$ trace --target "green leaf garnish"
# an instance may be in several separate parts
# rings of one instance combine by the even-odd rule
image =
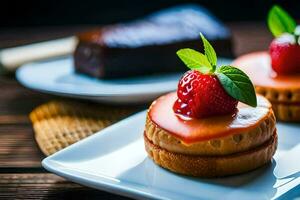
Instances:
[[[296,26],[296,21],[283,9],[279,6],[278,5],[274,5],[271,9],[268,14],[268,20],[267,20],[269,28],[272,33],[275,37],[277,37],[284,33],[289,33],[293,34],[295,30]]]
[[[200,34],[202,39],[205,51],[205,55],[195,50],[186,48],[187,49],[180,49],[177,53],[180,59],[184,62],[186,66],[193,70],[197,70],[204,74],[209,74],[217,76],[221,84],[227,93],[235,99],[251,106],[257,106],[257,101],[255,92],[254,87],[251,81],[247,75],[242,71],[236,67],[228,66],[221,66],[220,68],[216,68],[217,62],[217,57],[215,51],[211,45],[202,34]]]
[[[213,68],[215,68],[217,64],[217,57],[216,53],[214,49],[209,42],[203,35],[204,34],[200,33],[201,39],[202,39],[205,53],[205,55]]]
[[[191,69],[194,69],[206,74],[212,70],[212,67],[206,56],[199,52],[195,50],[187,48],[183,49],[179,49],[181,50],[177,51],[177,54],[182,61],[183,61],[185,65]]]
[[[256,107],[257,105],[257,101],[254,87],[251,81],[247,75],[242,71],[239,69],[235,67],[229,66],[221,66],[221,67],[217,69],[216,74],[220,82],[227,93],[234,98],[242,102],[251,106]]]

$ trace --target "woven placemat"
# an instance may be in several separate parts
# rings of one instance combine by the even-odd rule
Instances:
[[[35,108],[30,114],[30,118],[32,122],[36,141],[42,152],[46,155],[50,155],[104,128],[131,114],[137,110],[132,108],[116,107],[95,105],[95,104],[90,105],[86,103],[67,101],[52,101]]]

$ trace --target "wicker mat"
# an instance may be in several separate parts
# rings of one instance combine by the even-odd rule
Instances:
[[[104,128],[135,112],[137,110],[132,108],[104,106],[70,101],[52,101],[35,108],[30,114],[30,118],[33,124],[35,134],[35,138],[40,148],[45,155],[50,155]]]

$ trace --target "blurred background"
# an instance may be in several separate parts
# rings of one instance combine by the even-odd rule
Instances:
[[[179,4],[188,3],[192,3],[199,4],[207,8],[219,18],[225,22],[238,21],[261,21],[265,20],[268,9],[275,3],[279,4],[290,12],[290,14],[298,18],[300,14],[299,10],[300,6],[299,0],[247,0],[243,1],[237,0],[195,0],[191,1],[177,0],[83,0],[67,0],[63,1],[55,0],[48,0],[38,1],[30,0],[24,1],[10,0],[1,5],[0,19],[1,27],[20,27],[54,25],[102,24],[115,23],[121,21],[128,20],[143,16],[159,9]]]
[[[275,3],[280,5],[296,18],[300,18],[300,2],[293,0],[253,0],[249,1],[229,0],[195,0],[191,1],[177,0],[87,0],[83,1],[77,0],[67,0],[63,1],[53,0],[36,1],[32,0],[23,1],[11,0],[1,4],[0,21],[0,48],[4,48],[66,36],[74,34],[78,32],[84,31],[96,26],[126,21],[138,18],[146,15],[154,11],[175,5],[189,3],[198,4],[204,6],[223,22],[231,29],[237,30],[233,34],[233,38],[235,46],[235,55],[240,55],[255,50],[266,49],[268,44],[272,37],[268,32],[266,25],[266,17],[268,9]],[[255,39],[256,47],[251,46],[242,48],[238,45],[244,45],[239,40],[243,40],[244,35],[252,34]],[[253,29],[259,25],[259,34]],[[264,34],[264,38],[259,37]],[[269,34],[269,38],[265,37]]]

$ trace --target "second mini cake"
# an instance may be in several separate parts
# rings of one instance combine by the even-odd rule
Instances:
[[[278,6],[274,6],[269,13],[268,21],[269,27],[275,37],[270,45],[269,52],[256,52],[241,56],[235,60],[233,64],[238,66],[248,74],[252,80],[256,88],[256,92],[264,96],[271,102],[277,119],[282,121],[295,122],[300,122],[300,42],[299,38],[300,32],[300,27],[296,27],[296,21],[290,16],[283,9]]]
[[[216,67],[216,54],[207,40],[202,36],[205,49],[205,55],[190,49],[182,49],[176,53],[191,70],[185,73],[179,82],[177,91],[163,96],[154,101],[148,111],[144,135],[145,147],[149,156],[157,164],[174,172],[186,175],[205,177],[217,177],[243,173],[257,168],[271,161],[277,147],[277,138],[275,117],[270,104],[268,100],[261,96],[256,97],[253,86],[247,75],[235,67],[227,66]]]

